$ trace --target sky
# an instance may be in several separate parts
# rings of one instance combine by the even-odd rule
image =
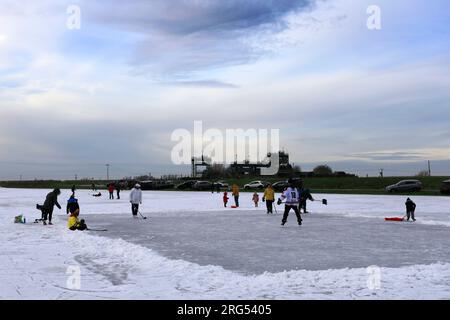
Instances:
[[[175,166],[171,160],[171,151],[176,143],[170,139],[174,130],[182,128],[193,131],[194,121],[202,121],[204,129],[280,129],[280,147],[289,152],[291,161],[305,170],[311,170],[315,165],[328,164],[335,170],[344,170],[361,175],[377,175],[380,168],[385,169],[385,175],[412,175],[427,167],[427,160],[431,161],[433,175],[450,175],[450,13],[446,0],[352,0],[268,0],[228,1],[198,0],[108,1],[70,0],[16,1],[0,0],[0,180],[46,178],[104,178],[108,162],[112,178],[151,173],[155,175],[189,173],[189,166]],[[367,27],[371,4],[380,7],[381,29],[372,30]],[[79,28],[72,24],[74,16],[73,5],[80,10]]]

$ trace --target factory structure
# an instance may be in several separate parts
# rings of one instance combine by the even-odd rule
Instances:
[[[261,168],[267,168],[271,167],[272,161],[272,154],[268,152],[267,157],[264,161],[253,163],[247,160],[243,162],[235,161],[227,167],[227,171],[230,175],[237,176],[261,176]],[[202,155],[201,157],[192,157],[191,162],[191,174],[192,178],[202,178],[204,172],[208,170],[212,165],[211,159],[208,158]],[[284,151],[278,151],[279,161],[279,169],[277,174],[278,176],[289,175],[292,173],[293,167],[289,162],[289,154]]]

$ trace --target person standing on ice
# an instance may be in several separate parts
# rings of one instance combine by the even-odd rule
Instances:
[[[114,199],[114,192],[115,188],[113,183],[110,183],[108,186],[109,195],[109,199]]]
[[[139,205],[142,204],[142,195],[141,186],[138,184],[136,184],[130,193],[130,201],[132,208],[132,213],[133,217],[137,217],[139,209]]]
[[[409,221],[411,217],[413,221],[416,221],[415,217],[415,213],[416,205],[410,198],[407,198],[407,200],[405,203],[406,209],[407,221]]]
[[[227,204],[229,199],[227,191],[225,191],[223,195],[223,199],[224,207],[227,207]]]
[[[258,206],[259,200],[259,196],[258,193],[255,192],[253,195],[252,200],[254,202],[256,209]]]
[[[263,198],[263,202],[266,202],[267,214],[273,214],[273,205],[275,198],[275,194],[271,184],[269,184],[266,189],[265,189]]]
[[[120,184],[119,182],[116,186],[116,189],[117,199],[121,200],[120,199],[120,195],[121,189]]]
[[[239,207],[239,188],[237,184],[233,184],[232,187],[232,195],[234,198],[236,208],[237,207]]]
[[[298,224],[302,226],[302,219],[300,215],[298,205],[299,207],[299,193],[297,188],[295,187],[292,179],[288,180],[289,187],[286,189],[278,200],[277,204],[280,205],[282,202],[282,200],[286,200],[285,203],[285,209],[281,225],[283,226],[286,224],[289,213],[291,209],[294,210],[295,213],[297,217]]]
[[[299,211],[301,212],[302,208],[304,213],[308,213],[307,208],[307,200],[314,201],[315,201],[309,189],[301,189],[299,195],[300,193],[300,200]]]
[[[59,210],[61,207],[57,200],[58,197],[61,193],[60,189],[56,188],[51,192],[47,194],[45,201],[43,205],[36,205],[36,208],[42,212],[42,220],[44,225],[47,225],[47,218],[48,220],[48,224],[52,226],[52,215],[54,208],[54,206],[57,206]]]

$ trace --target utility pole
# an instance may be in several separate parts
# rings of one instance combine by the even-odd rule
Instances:
[[[109,170],[110,164],[106,164],[107,174],[107,179],[109,182]]]
[[[428,162],[428,174],[431,178],[431,163],[429,159]]]

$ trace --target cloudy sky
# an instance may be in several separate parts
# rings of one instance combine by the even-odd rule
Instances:
[[[381,167],[389,175],[413,174],[426,167],[426,160],[432,160],[434,174],[450,175],[450,13],[447,0],[320,0],[216,0],[132,0],[126,1],[53,0],[31,1],[0,0],[0,179],[43,178],[105,177],[105,163],[111,163],[111,176],[119,177],[151,172],[155,174],[190,172],[171,164],[172,132],[179,128],[193,129],[194,120],[202,120],[204,128],[280,129],[281,145],[291,154],[291,161],[307,170],[318,164],[328,163],[335,169],[345,170],[362,175],[375,175]],[[381,30],[369,30],[367,8],[375,3],[381,10]],[[67,28],[67,23],[73,16],[69,5],[77,5],[81,11],[80,29]]]

